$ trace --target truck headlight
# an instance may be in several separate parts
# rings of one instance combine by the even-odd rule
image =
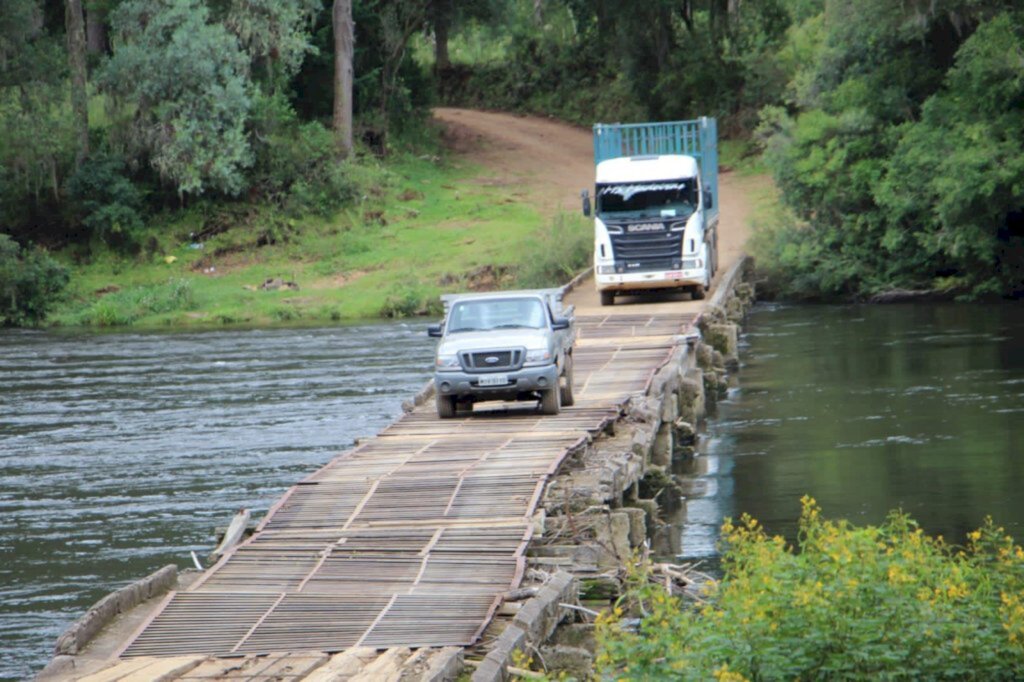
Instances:
[[[615,273],[615,265],[597,265],[597,274],[602,275],[611,274]]]
[[[525,360],[525,364],[547,364],[551,359],[551,353],[546,349],[538,349],[534,350],[527,350]]]
[[[684,259],[682,265],[682,269],[687,270],[698,269],[703,267],[702,259],[699,258],[695,259]]]
[[[435,363],[437,370],[456,370],[462,368],[457,355],[438,355]]]

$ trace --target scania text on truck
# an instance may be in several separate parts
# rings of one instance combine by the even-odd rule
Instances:
[[[603,305],[613,305],[615,296],[655,290],[688,290],[694,299],[704,299],[717,265],[718,184],[716,119],[706,117],[690,121],[631,124],[598,124],[593,127],[596,179],[593,209],[595,224],[594,279]],[[592,215],[589,191],[582,192],[584,215]]]

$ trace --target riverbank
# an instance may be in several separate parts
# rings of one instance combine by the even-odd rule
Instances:
[[[457,159],[447,161],[408,157],[382,171],[374,193],[330,220],[291,221],[279,236],[267,236],[265,229],[251,226],[230,227],[208,238],[196,237],[137,261],[108,255],[91,264],[74,267],[68,298],[51,316],[51,324],[62,326],[181,328],[238,325],[265,327],[298,322],[316,324],[342,320],[433,313],[437,296],[446,291],[507,286],[516,272],[523,271],[523,257],[543,249],[536,244],[551,227],[515,188],[489,184],[480,169]],[[564,220],[558,224],[564,233],[584,225]],[[170,228],[176,232],[195,233],[186,222]]]

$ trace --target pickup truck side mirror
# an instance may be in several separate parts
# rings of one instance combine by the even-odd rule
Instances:
[[[591,214],[591,204],[588,190],[581,190],[582,205],[582,209],[583,215],[589,217]]]
[[[560,318],[554,318],[552,321],[552,329],[557,331],[567,329],[570,327],[570,320],[566,318]]]
[[[707,189],[703,190],[704,202],[705,209],[710,209],[714,208],[714,201],[713,196],[710,190]]]
[[[427,331],[429,337],[442,337],[442,324],[434,324],[428,326]]]

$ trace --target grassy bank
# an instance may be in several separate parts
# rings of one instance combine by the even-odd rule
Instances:
[[[359,196],[336,215],[295,220],[268,209],[256,210],[252,206],[193,208],[172,222],[154,222],[143,239],[144,253],[131,258],[104,251],[77,265],[71,253],[62,254],[73,270],[68,295],[49,320],[59,326],[197,327],[230,324],[265,326],[287,323],[324,323],[345,319],[438,313],[440,293],[452,291],[554,285],[588,261],[592,228],[581,218],[564,216],[545,220],[517,187],[493,182],[480,170],[454,159],[406,155],[382,165],[370,161],[354,169]]]

